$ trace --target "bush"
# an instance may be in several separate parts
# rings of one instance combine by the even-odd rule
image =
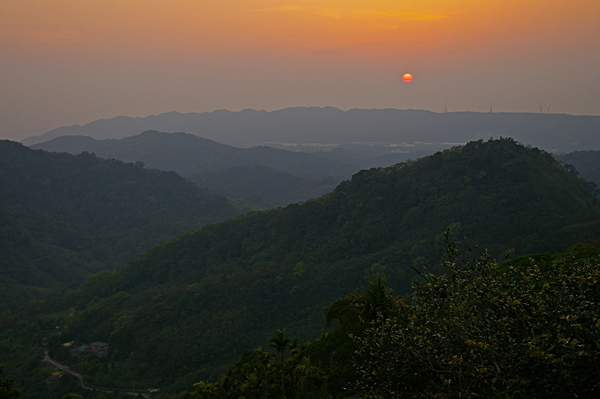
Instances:
[[[600,268],[597,255],[590,259],[583,259],[577,254],[598,254],[581,246],[568,255],[522,259],[500,264],[485,257],[462,263],[454,246],[448,249],[447,274],[437,276],[426,270],[420,283],[415,285],[411,301],[404,300],[399,303],[399,315],[375,324],[356,339],[360,391],[373,398],[401,397],[406,398],[465,398],[469,397],[534,398],[598,397],[600,392]]]

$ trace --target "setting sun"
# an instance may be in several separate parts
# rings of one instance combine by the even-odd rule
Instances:
[[[0,35],[3,111],[2,137],[16,138],[46,131],[55,127],[119,115],[145,116],[170,110],[197,112],[219,109],[240,110],[247,108],[273,110],[291,106],[334,106],[340,108],[415,108],[439,111],[447,101],[451,110],[487,109],[491,100],[496,110],[530,112],[539,110],[540,103],[556,112],[597,115],[600,105],[596,88],[600,86],[600,53],[592,51],[600,34],[600,4],[592,0],[572,0],[566,9],[559,0],[488,0],[408,0],[404,1],[324,0],[287,1],[279,0],[233,0],[225,2],[190,0],[101,0],[85,2],[58,0],[23,0],[3,2],[0,8]],[[403,82],[413,82],[404,75],[407,70],[418,71],[419,92],[404,97],[389,83],[398,80],[398,69]],[[576,69],[578,73],[568,81],[554,79]]]

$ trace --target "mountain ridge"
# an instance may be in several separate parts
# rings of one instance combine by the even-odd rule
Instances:
[[[60,136],[49,141],[31,146],[31,148],[57,152],[67,152],[73,154],[88,152],[107,159],[118,159],[124,162],[142,162],[150,168],[173,171],[212,191],[232,198],[240,202],[263,208],[282,206],[320,196],[330,191],[340,182],[360,169],[359,164],[365,162],[348,159],[340,159],[308,153],[263,146],[256,146],[249,148],[234,147],[187,133],[166,133],[155,131],[147,131],[138,135],[117,139],[98,140],[85,136]]]
[[[74,136],[60,136],[47,142],[33,145],[30,148],[73,153],[92,152],[98,156],[109,159],[117,159],[127,162],[141,161],[153,168],[165,170],[173,170],[187,177],[199,172],[219,170],[240,166],[260,166],[271,167],[304,178],[308,177],[317,178],[348,174],[356,169],[356,165],[335,161],[312,154],[285,150],[266,146],[256,146],[249,148],[242,148],[223,144],[213,140],[182,132],[169,133],[149,130],[136,135],[117,139],[98,140],[90,137]]]
[[[0,204],[0,247],[3,252],[0,267],[4,289],[10,283],[27,286],[35,291],[39,288],[63,288],[83,281],[84,277],[93,272],[115,267],[136,253],[184,231],[198,228],[205,224],[239,215],[243,210],[227,201],[225,197],[210,193],[172,172],[145,169],[141,164],[125,163],[114,160],[103,160],[88,153],[77,155],[51,153],[40,150],[33,150],[19,143],[0,140],[0,185],[2,192]],[[19,302],[19,295],[9,295],[7,290],[0,305],[7,306],[3,301]]]
[[[76,315],[67,323],[70,333],[91,340],[107,337],[115,351],[111,361],[123,361],[132,350],[140,363],[140,375],[175,391],[186,387],[173,385],[174,376],[188,375],[193,380],[212,378],[238,358],[241,350],[264,345],[264,337],[283,327],[303,340],[314,337],[324,330],[323,308],[334,300],[360,290],[371,273],[384,273],[396,292],[407,292],[414,274],[412,268],[435,267],[440,258],[439,248],[443,246],[443,231],[448,229],[450,238],[462,246],[472,246],[473,240],[464,238],[466,232],[495,258],[514,247],[517,254],[563,251],[574,243],[597,238],[600,215],[599,201],[588,185],[559,164],[549,153],[520,145],[510,139],[473,142],[420,159],[388,167],[361,171],[330,193],[317,199],[269,211],[255,212],[184,234],[138,255],[116,270],[89,277],[81,287],[62,298],[65,307],[75,304]]]
[[[423,110],[377,109],[353,109],[346,111],[331,107],[296,107],[272,111],[245,110],[237,112],[224,110],[200,113],[181,113],[173,112],[145,117],[119,117],[94,121],[86,125],[57,128],[40,136],[26,138],[22,142],[27,145],[32,145],[63,135],[88,135],[98,139],[119,138],[135,135],[147,130],[158,130],[166,132],[183,131],[230,145],[246,147],[273,142],[338,144],[352,142],[414,142],[461,143],[482,138],[497,137],[511,137],[520,142],[551,151],[566,152],[589,149],[600,149],[597,138],[600,127],[600,116],[579,116],[564,114],[450,112],[442,114]]]

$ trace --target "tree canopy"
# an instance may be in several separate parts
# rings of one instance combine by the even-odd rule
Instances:
[[[385,289],[385,279],[375,275],[370,279],[366,291],[336,301],[327,311],[328,317],[339,322],[335,330],[299,347],[283,362],[274,361],[276,354],[268,354],[259,349],[246,352],[219,382],[204,381],[195,385],[195,391],[182,394],[181,399],[245,397],[249,398],[334,398],[349,397],[372,398],[596,398],[600,391],[600,253],[599,243],[575,245],[569,253],[556,255],[538,254],[499,263],[484,255],[473,260],[450,244],[444,267],[448,273],[437,274],[423,269],[411,295],[407,299]],[[277,380],[285,381],[286,391],[279,392]],[[300,382],[311,380],[310,390]]]
[[[2,255],[0,262],[1,287],[5,294],[0,301],[0,311],[10,305],[22,304],[50,289],[57,290],[81,283],[88,274],[116,267],[135,254],[187,230],[197,229],[208,223],[227,219],[243,212],[224,197],[209,193],[173,172],[145,169],[143,165],[97,158],[94,154],[84,153],[76,156],[64,153],[49,153],[39,150],[32,150],[16,142],[0,141],[0,248]]]
[[[455,250],[444,264],[449,272],[438,276],[425,269],[409,300],[399,300],[397,315],[368,327],[362,335],[355,338],[357,346],[358,389],[365,395],[375,398],[487,397],[566,398],[589,398],[598,396],[600,388],[600,252],[595,246],[578,245],[570,253],[558,256],[536,256],[521,258],[501,264],[484,256],[464,263],[459,260]]]
[[[0,365],[0,399],[9,399],[14,398],[20,395],[20,390],[13,386],[14,380],[13,378],[2,378],[3,370],[3,365]]]

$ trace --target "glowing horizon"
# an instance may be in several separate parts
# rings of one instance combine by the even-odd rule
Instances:
[[[2,83],[4,123],[2,138],[45,131],[58,126],[120,115],[145,115],[176,110],[181,112],[247,108],[276,109],[296,105],[331,105],[344,109],[385,107],[438,109],[447,101],[464,110],[474,102],[482,104],[496,103],[499,111],[535,111],[541,102],[557,112],[600,115],[599,80],[600,54],[595,50],[600,32],[600,3],[587,0],[574,0],[567,6],[557,0],[488,0],[415,0],[370,2],[354,0],[291,1],[271,0],[172,0],[96,0],[90,3],[70,0],[20,0],[0,4],[0,70],[7,79]],[[419,81],[398,89],[404,71],[418,72]],[[567,74],[573,77],[568,84],[554,77]]]

